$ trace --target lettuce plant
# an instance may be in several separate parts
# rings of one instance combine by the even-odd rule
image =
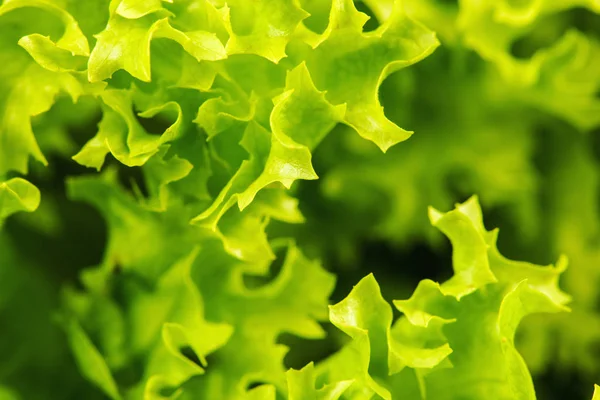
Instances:
[[[596,0],[463,1],[423,0],[4,0],[0,6],[0,352],[0,399],[330,399],[526,399],[545,398],[555,390],[546,375],[553,372],[579,377],[566,390],[589,398],[600,371],[599,257],[598,160],[594,130],[600,126],[600,3]],[[366,242],[373,241],[404,252],[422,243],[441,259],[435,280],[421,272],[422,265],[389,261],[385,280],[372,272],[374,260],[360,258]],[[484,216],[508,233],[485,229]]]

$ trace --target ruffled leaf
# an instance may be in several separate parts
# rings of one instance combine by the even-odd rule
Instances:
[[[174,0],[121,0],[116,8],[115,12],[119,15],[125,18],[132,19],[136,19],[155,12],[163,10],[162,6],[162,2],[172,3]]]
[[[157,286],[157,290],[149,296],[142,297],[132,308],[131,317],[135,326],[141,326],[141,322],[148,319],[148,315],[154,313],[156,323],[148,324],[152,326],[162,326],[157,344],[149,351],[149,360],[145,370],[145,377],[141,386],[145,398],[159,397],[162,390],[175,389],[192,377],[203,373],[207,364],[206,356],[224,345],[232,334],[232,326],[207,322],[203,318],[203,302],[197,287],[190,278],[190,269],[197,255],[196,251],[177,263],[162,276]],[[140,338],[152,337],[146,332],[139,332]],[[190,353],[200,360],[200,366],[190,357]],[[187,349],[188,353],[183,352]]]
[[[333,106],[327,101],[323,92],[319,92],[313,83],[305,64],[304,63],[289,72],[287,76],[285,92],[274,99],[275,106],[270,116],[270,124],[273,131],[278,137],[284,135],[297,143],[303,145],[310,149],[314,149],[319,142],[329,133],[336,123],[342,121],[345,110],[344,106]]]
[[[474,197],[467,202],[459,206],[453,211],[443,214],[430,207],[429,214],[432,225],[438,228],[451,240],[453,247],[453,260],[454,276],[442,285],[443,292],[459,298],[470,293],[489,283],[495,282],[496,278],[490,269],[487,253],[488,247],[484,237],[484,230],[481,212],[476,198]]]
[[[298,24],[309,15],[298,6],[295,0],[257,0],[249,3],[242,0],[227,1],[229,9],[229,30],[230,38],[226,45],[227,54],[256,54],[276,63],[286,56],[285,49]]]
[[[0,9],[0,29],[3,33],[0,37],[0,62],[7,67],[0,72],[0,140],[4,145],[0,147],[0,175],[4,175],[8,170],[27,174],[28,167],[27,163],[30,156],[44,164],[47,162],[36,141],[31,125],[31,117],[44,113],[53,105],[56,97],[63,93],[69,95],[74,102],[83,94],[96,88],[85,83],[80,75],[62,72],[70,68],[65,58],[89,55],[88,43],[73,17],[63,9],[49,2],[34,0],[14,0],[1,4]],[[42,10],[48,16],[50,29],[62,30],[62,34],[56,42],[37,34],[21,37],[21,32],[27,32],[27,22],[10,23],[12,16],[31,8]],[[55,26],[55,21],[59,21],[59,25]],[[23,49],[30,51],[31,56]],[[39,62],[41,66],[31,60]]]
[[[232,257],[217,242],[200,253],[194,278],[206,298],[207,319],[225,321],[237,327],[228,343],[218,352],[218,356],[229,361],[209,369],[197,389],[198,396],[209,398],[243,398],[247,385],[255,381],[273,384],[280,392],[285,390],[285,370],[282,363],[287,347],[277,343],[277,337],[284,332],[307,338],[322,338],[325,334],[317,322],[326,318],[326,303],[334,284],[334,278],[316,262],[308,260],[293,244],[273,243],[276,249],[288,249],[280,272],[268,281],[255,287],[247,285],[244,276],[251,276],[259,278],[267,273],[270,263],[243,263]]]
[[[157,153],[162,145],[178,138],[181,134],[182,112],[179,104],[175,102],[169,102],[162,105],[145,110],[137,115],[141,117],[151,117],[163,111],[174,111],[177,116],[174,122],[159,135],[149,134],[138,121],[133,110],[135,90],[106,90],[101,95],[104,113],[103,118],[99,125],[99,131],[72,159],[85,166],[100,169],[104,163],[105,157],[109,152],[122,163],[128,166],[139,166],[144,164]]]
[[[249,159],[244,161],[236,173],[223,189],[210,207],[201,214],[194,218],[193,222],[199,225],[208,227],[213,231],[222,235],[226,246],[232,253],[243,260],[256,261],[260,258],[270,255],[270,251],[265,252],[263,247],[244,250],[233,242],[238,242],[237,238],[244,238],[249,231],[258,232],[264,231],[264,218],[265,214],[261,209],[260,201],[252,210],[245,210],[253,201],[259,192],[270,184],[278,182],[289,189],[295,179],[317,179],[310,161],[311,155],[307,148],[283,137],[284,140],[269,132],[257,123],[251,122],[246,129],[241,143],[250,155]],[[237,202],[240,211],[230,209]],[[253,245],[242,239],[248,245]],[[239,214],[244,210],[244,215]],[[259,237],[264,236],[259,233]]]
[[[438,45],[437,40],[432,32],[406,17],[399,1],[395,3],[393,14],[382,26],[372,33],[362,33],[362,27],[366,21],[366,16],[357,11],[351,0],[335,0],[332,6],[329,25],[318,45],[307,60],[307,67],[318,89],[327,91],[327,99],[334,104],[347,104],[344,122],[351,126],[363,137],[374,142],[384,151],[393,145],[410,137],[411,133],[400,128],[386,118],[378,98],[378,89],[385,78],[393,72],[417,62],[432,53]]]
[[[40,192],[36,187],[29,182],[21,178],[14,178],[7,181],[0,183],[0,225],[1,227],[2,220],[15,213],[20,211],[33,212],[39,207],[41,197]]]
[[[352,381],[344,381],[331,385],[327,385],[317,390],[315,387],[315,381],[316,377],[313,363],[310,363],[302,369],[298,371],[291,369],[286,373],[288,386],[288,400],[338,400],[352,383]]]
[[[387,359],[387,346],[389,330],[392,322],[392,310],[388,303],[382,298],[379,287],[373,275],[368,275],[356,285],[346,299],[330,308],[330,319],[333,324],[353,339],[350,346],[335,356],[330,367],[325,368],[329,383],[354,380],[348,391],[350,395],[362,392],[376,394],[385,399],[391,399],[390,391],[373,379],[370,373],[376,373],[380,376],[385,376],[385,366],[370,364],[377,359]]]
[[[112,16],[106,28],[97,36],[98,41],[90,56],[88,67],[88,76],[90,81],[94,82],[110,78],[116,70],[124,69],[134,77],[144,81],[150,81],[151,76],[150,57],[150,41],[155,38],[164,38],[172,40],[178,43],[192,56],[198,61],[222,59],[226,57],[225,49],[215,34],[203,31],[187,32],[185,33],[172,27],[166,18],[157,19],[155,15],[164,14],[160,12],[157,14],[153,14],[136,19],[129,19],[116,15]]]
[[[202,237],[202,232],[188,224],[185,210],[173,209],[166,213],[154,212],[142,207],[133,197],[117,186],[115,170],[107,170],[103,175],[96,177],[82,177],[68,181],[67,188],[69,197],[74,200],[85,201],[95,205],[105,217],[108,225],[108,242],[103,263],[99,272],[105,277],[109,276],[113,268],[118,265],[125,270],[129,270],[147,278],[156,278],[166,271],[178,260],[190,253],[198,239]]]
[[[410,299],[395,302],[396,307],[404,314],[390,330],[392,315],[388,304],[381,297],[377,284],[371,275],[363,279],[345,300],[331,308],[330,320],[354,340],[320,366],[319,377],[320,382],[338,382],[342,380],[355,380],[349,389],[350,396],[360,393],[370,396],[375,393],[384,398],[409,395],[413,398],[453,399],[459,397],[469,398],[530,399],[535,398],[532,380],[526,365],[514,345],[515,333],[523,317],[535,313],[554,313],[567,310],[565,303],[570,299],[557,287],[557,277],[564,269],[564,265],[543,267],[506,260],[498,254],[495,244],[497,231],[487,232],[483,225],[480,208],[475,196],[447,214],[431,211],[432,223],[449,236],[455,249],[454,262],[455,276],[441,285],[429,280],[422,281]],[[462,265],[469,265],[472,277],[481,274],[492,278],[473,285],[455,280],[466,270]]]

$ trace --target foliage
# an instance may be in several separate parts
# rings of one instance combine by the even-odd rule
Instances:
[[[0,340],[0,399],[84,398],[137,399],[532,399],[552,391],[541,377],[553,371],[579,376],[587,399],[600,371],[599,235],[597,130],[600,125],[600,3],[595,0],[461,1],[415,0],[4,0],[0,6]],[[391,262],[380,289],[371,260],[360,259],[365,243],[374,240],[404,252],[423,242],[434,253],[452,260],[453,276],[438,265],[436,279],[422,274],[418,265]],[[485,229],[484,215],[506,233]],[[406,271],[419,281],[413,288],[403,277]],[[514,258],[532,260],[547,266],[507,259],[499,251]],[[365,276],[352,289],[348,276]],[[317,342],[316,354],[301,354]]]

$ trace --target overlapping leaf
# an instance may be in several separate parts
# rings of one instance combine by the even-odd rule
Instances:
[[[483,225],[480,208],[475,197],[450,212],[444,213],[431,209],[430,221],[450,238],[454,248],[453,257],[454,277],[440,285],[427,279],[421,282],[410,299],[393,303],[404,315],[392,326],[392,313],[389,305],[381,296],[378,285],[372,275],[367,276],[353,290],[347,298],[330,309],[330,319],[340,329],[351,337],[352,341],[337,354],[320,366],[320,381],[332,383],[352,382],[347,390],[349,397],[377,395],[385,399],[400,397],[445,399],[464,398],[529,399],[536,398],[532,381],[526,366],[514,345],[514,336],[522,318],[532,313],[565,311],[569,298],[557,286],[558,277],[564,269],[563,260],[555,267],[546,267],[507,260],[499,254],[496,248],[496,231],[486,231]],[[414,374],[405,373],[407,367],[414,370]]]
[[[496,250],[496,233],[485,231],[475,199],[446,214],[431,211],[432,223],[449,237],[454,247],[454,277],[441,285],[425,279],[410,299],[394,303],[404,316],[392,325],[392,312],[372,275],[360,282],[347,299],[330,309],[330,320],[350,338],[350,343],[325,363],[286,373],[283,361],[287,349],[277,341],[282,332],[313,339],[324,336],[320,325],[334,280],[318,263],[306,259],[294,244],[271,242],[270,219],[296,224],[305,220],[289,190],[296,180],[317,179],[311,153],[340,122],[385,151],[412,134],[398,126],[414,98],[433,121],[422,132],[438,132],[405,151],[391,151],[392,161],[376,161],[369,148],[352,138],[324,157],[331,166],[345,158],[340,151],[353,153],[341,169],[327,176],[327,192],[361,206],[376,204],[386,221],[376,220],[379,236],[404,239],[423,229],[424,203],[446,206],[453,196],[444,186],[448,169],[469,170],[470,190],[480,189],[489,205],[513,204],[526,232],[537,227],[529,215],[536,186],[531,164],[530,121],[502,117],[526,104],[559,116],[585,131],[598,125],[598,42],[588,34],[572,32],[526,61],[511,56],[509,47],[545,17],[581,4],[598,13],[598,2],[460,2],[459,6],[407,1],[365,1],[381,26],[365,33],[366,17],[351,0],[313,1],[128,0],[90,1],[4,0],[0,12],[0,221],[18,211],[35,211],[41,199],[38,189],[15,174],[27,174],[30,157],[46,165],[48,154],[74,158],[79,164],[99,170],[113,163],[100,177],[81,177],[67,182],[69,199],[94,204],[108,223],[108,244],[100,263],[81,272],[82,290],[66,291],[62,323],[83,377],[111,398],[308,399],[371,398],[533,398],[530,375],[514,346],[514,334],[522,318],[530,313],[562,311],[568,298],[556,285],[564,266],[543,267],[506,260]],[[381,84],[395,72],[424,59],[438,46],[436,36],[411,16],[421,17],[457,48],[468,46],[494,67],[471,68],[461,55],[422,71],[431,84],[428,91],[412,92],[410,79],[392,89],[400,111],[383,110],[379,97]],[[73,103],[83,96],[103,112],[97,130],[71,141],[69,130],[51,109],[61,95]],[[577,289],[591,316],[596,298],[588,273],[572,274],[568,285]],[[575,239],[559,237],[567,250],[583,254],[577,265],[595,262],[594,253]],[[430,104],[421,100],[459,76],[455,95]],[[129,193],[118,183],[120,173],[142,172]],[[270,263],[288,250],[280,272],[270,279]],[[73,120],[96,122],[73,106]],[[563,218],[558,231],[577,232],[567,226],[573,218]],[[12,396],[12,384],[0,393]],[[74,142],[87,142],[78,152]],[[588,172],[590,165],[573,168]],[[492,127],[490,119],[504,119]]]
[[[285,346],[277,343],[277,337],[284,332],[307,338],[321,338],[325,333],[317,322],[325,318],[327,300],[335,279],[316,262],[308,260],[293,244],[278,243],[277,247],[287,251],[280,273],[269,282],[258,287],[248,287],[243,278],[246,274],[259,277],[265,275],[270,263],[249,264],[238,261],[227,254],[219,244],[215,243],[200,254],[195,273],[195,279],[206,299],[207,318],[228,322],[236,328],[230,340],[216,355],[216,364],[198,383],[196,389],[201,397],[242,399],[247,387],[254,382],[265,382],[273,385],[280,391],[285,390],[285,370],[282,361],[287,350]],[[214,264],[214,269],[205,268],[210,259]]]
[[[86,56],[89,52],[87,40],[79,28],[76,21],[66,11],[50,2],[43,1],[13,0],[0,5],[1,45],[0,60],[4,66],[1,73],[0,104],[0,139],[3,144],[0,148],[0,176],[10,171],[27,172],[27,163],[30,156],[43,164],[47,162],[36,141],[31,126],[31,117],[44,113],[50,108],[59,94],[67,94],[74,102],[83,94],[97,90],[99,86],[89,85],[80,73],[67,71],[73,71],[72,64],[77,56]],[[33,24],[30,28],[26,21],[29,12],[31,18],[45,18],[47,22]],[[38,33],[25,35],[33,29],[59,38],[55,42]]]

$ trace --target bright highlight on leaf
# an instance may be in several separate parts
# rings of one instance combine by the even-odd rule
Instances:
[[[38,189],[26,180],[19,178],[14,178],[7,181],[0,183],[0,222],[11,214],[21,211],[32,212],[36,210],[40,203],[40,193]]]
[[[598,385],[594,385],[594,392],[592,400],[596,400],[600,398],[600,387]]]

